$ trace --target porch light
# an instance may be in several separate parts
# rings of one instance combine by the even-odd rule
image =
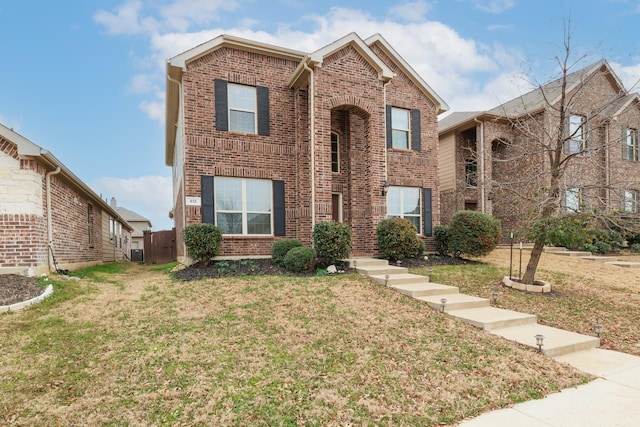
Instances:
[[[387,181],[384,181],[382,185],[381,195],[384,196],[386,196],[388,190],[389,184]]]
[[[447,299],[445,298],[441,298],[440,303],[441,301],[441,312],[444,312],[447,301]]]
[[[499,292],[497,291],[492,291],[491,296],[491,304],[494,305],[497,303],[498,295],[499,297]]]
[[[432,278],[432,269],[429,269],[428,272],[428,281],[431,282]]]
[[[387,274],[385,276],[385,286],[388,286],[388,283],[390,276],[391,275]]]
[[[541,354],[542,352],[543,341],[545,337],[541,334],[537,334],[536,336],[535,334],[536,344],[538,346],[538,350]]]
[[[602,324],[600,323],[595,323],[592,325],[596,334],[599,339],[602,331]]]

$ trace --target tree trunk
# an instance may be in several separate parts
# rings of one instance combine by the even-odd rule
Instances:
[[[522,279],[522,283],[527,284],[533,284],[535,279],[535,275],[540,258],[543,250],[544,244],[543,240],[536,240],[534,244],[528,264],[524,275]]]

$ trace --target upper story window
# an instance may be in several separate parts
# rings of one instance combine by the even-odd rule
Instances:
[[[575,213],[580,212],[582,203],[582,192],[580,188],[574,188],[570,188],[566,190],[565,195],[565,208],[568,213]]]
[[[331,131],[331,171],[334,173],[340,173],[339,142],[339,136],[335,133]]]
[[[395,148],[409,149],[410,133],[410,111],[408,110],[393,107],[391,111],[392,137],[392,147]]]
[[[637,129],[627,128],[625,132],[625,136],[623,144],[623,159],[633,161],[639,161],[638,148],[638,134]]]
[[[410,221],[415,226],[418,233],[422,230],[421,218],[422,220],[421,205],[421,193],[420,188],[391,186],[388,190],[387,195],[387,218],[403,218]]]
[[[466,187],[474,188],[477,187],[477,161],[474,159],[466,159],[465,162],[465,169]]]
[[[625,212],[634,213],[638,212],[638,192],[631,190],[625,190],[624,192],[623,209]]]
[[[564,152],[569,155],[582,152],[585,148],[585,117],[580,115],[570,115],[569,118],[567,139],[565,142]]]
[[[256,100],[256,88],[254,87],[232,84],[228,84],[228,98],[229,120],[229,130],[232,131],[246,133],[256,133],[256,111],[257,107]]]
[[[221,230],[222,234],[245,235],[272,235],[272,182],[268,180],[221,177],[215,177],[214,193],[215,205],[215,223]]]

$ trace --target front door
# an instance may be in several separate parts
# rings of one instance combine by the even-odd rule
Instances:
[[[342,222],[342,194],[340,193],[332,193],[332,220],[338,222]]]

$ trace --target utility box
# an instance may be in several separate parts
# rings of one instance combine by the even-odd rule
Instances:
[[[131,261],[142,262],[144,261],[144,254],[143,249],[131,249]]]

